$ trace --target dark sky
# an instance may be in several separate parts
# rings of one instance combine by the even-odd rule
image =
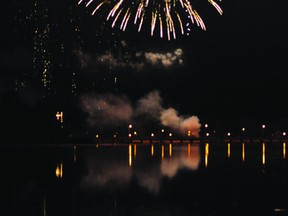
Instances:
[[[101,25],[101,11],[99,16],[83,16],[89,9],[74,4],[75,9],[82,17],[80,24],[82,37],[85,38],[82,51],[93,60],[105,53],[105,49],[109,50],[114,42],[117,46],[113,49],[116,53],[121,47],[121,54],[114,55],[117,66],[111,68],[109,73],[118,74],[119,90],[135,101],[154,89],[160,90],[164,105],[174,107],[183,115],[197,115],[202,121],[209,121],[214,120],[218,123],[224,120],[235,122],[246,119],[258,122],[269,120],[288,123],[288,101],[287,78],[288,37],[286,31],[285,11],[284,1],[278,0],[274,1],[262,0],[251,1],[245,0],[223,0],[219,3],[223,10],[223,16],[219,15],[214,8],[205,1],[199,5],[200,14],[206,25],[208,31],[202,31],[199,27],[193,26],[189,36],[180,36],[169,41],[165,38],[160,39],[157,35],[151,37],[148,30],[144,28],[140,33],[136,32],[133,24],[128,25],[127,30],[118,34],[117,29],[111,29],[110,25]],[[14,1],[2,5],[10,12],[2,16],[1,23],[2,32],[1,37],[1,83],[0,92],[5,92],[7,81],[13,79],[14,74],[9,74],[10,68],[29,67],[32,56],[26,55],[29,45],[28,41],[32,34],[27,28],[18,34],[29,39],[22,42],[18,37],[14,44],[15,32],[11,26],[15,25],[14,19],[17,14],[16,5],[20,2]],[[135,64],[140,62],[139,58],[135,60],[136,53],[141,53],[142,57],[147,53],[167,56],[167,53],[174,53],[178,48],[183,52],[178,56],[171,66],[165,68],[162,64],[154,65],[146,59],[143,69],[139,71],[135,69]],[[56,6],[57,1],[50,1],[50,7],[59,9],[57,17],[61,20],[61,8],[65,8],[65,3]],[[83,73],[88,73],[96,66],[90,63],[90,67],[83,69]],[[31,3],[23,6],[28,11]],[[134,67],[129,68],[128,63],[134,63]],[[101,49],[94,48],[100,47],[99,41],[103,41]],[[125,41],[125,45],[121,46],[121,41]],[[96,28],[102,28],[101,32]],[[125,66],[120,64],[125,62]]]

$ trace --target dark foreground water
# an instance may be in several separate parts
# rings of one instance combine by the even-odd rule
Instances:
[[[42,146],[0,147],[0,169],[1,173],[0,196],[0,216],[20,215],[29,216],[86,216],[109,215],[138,216],[147,215],[168,216],[173,215],[177,216],[188,215],[202,216],[211,215],[223,216],[228,215],[288,215],[288,174],[286,152],[286,143],[226,143],[218,144],[208,143],[162,144],[140,144],[82,145]]]

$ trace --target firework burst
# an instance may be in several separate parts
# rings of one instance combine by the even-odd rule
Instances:
[[[117,23],[120,29],[124,31],[126,29],[128,22],[132,22],[138,26],[138,32],[140,32],[145,21],[150,22],[151,36],[153,36],[156,28],[159,28],[160,37],[163,38],[166,31],[168,41],[172,37],[176,40],[176,24],[181,34],[185,34],[185,30],[189,29],[189,24],[195,24],[202,29],[206,31],[206,27],[201,17],[191,4],[189,0],[114,0],[103,0],[99,2],[96,0],[79,0],[78,5],[82,3],[87,7],[89,6],[94,8],[91,15],[93,15],[102,7],[107,5],[109,11],[107,17],[107,21],[112,19],[112,27],[115,27]],[[207,0],[218,12],[221,16],[223,12],[220,6],[213,0]],[[184,29],[186,25],[187,29]]]

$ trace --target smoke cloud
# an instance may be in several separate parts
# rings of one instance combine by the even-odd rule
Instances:
[[[183,51],[180,47],[171,52],[162,53],[158,52],[131,51],[127,50],[127,46],[123,46],[123,51],[115,54],[110,50],[106,50],[104,53],[95,55],[94,56],[87,53],[85,53],[81,50],[74,50],[74,54],[75,53],[80,63],[82,68],[90,66],[95,67],[98,65],[105,65],[110,68],[132,68],[138,71],[142,70],[146,67],[153,66],[153,67],[157,66],[161,68],[169,68],[176,65],[183,65],[183,61],[182,59],[183,55]]]
[[[199,135],[199,129],[201,125],[197,116],[193,116],[186,118],[183,117],[178,115],[177,111],[173,108],[169,108],[167,109],[163,109],[161,113],[161,123],[165,126],[169,127],[174,130],[180,132],[182,135],[187,134],[187,131],[190,131],[191,135],[194,136],[198,137]]]
[[[100,95],[90,94],[91,95],[86,95],[82,97],[81,102],[81,106],[84,111],[88,114],[87,123],[91,126],[99,125],[105,127],[105,126],[114,125],[118,126],[124,123],[128,123],[131,119],[133,114],[133,110],[128,98],[122,95],[118,96],[110,94],[104,94]]]
[[[153,118],[158,119],[160,114],[163,109],[162,105],[163,101],[161,97],[160,98],[160,93],[157,91],[151,91],[153,92],[149,92],[148,94],[141,98],[137,101],[137,105],[135,111],[136,116],[146,114],[152,117]]]
[[[128,165],[126,156],[122,155],[127,153],[122,148],[114,149],[118,152],[112,156],[110,149],[102,149],[98,151],[92,151],[90,155],[87,155],[87,171],[81,179],[81,188],[89,191],[99,188],[109,190],[122,188],[130,184],[132,178],[137,180],[138,184],[155,194],[159,192],[163,178],[167,177],[174,178],[183,169],[194,171],[198,170],[201,161],[200,150],[200,145],[192,145],[190,146],[178,146],[173,150],[173,155],[157,161],[149,157],[133,157],[133,163],[141,164],[141,166],[133,167],[133,172],[131,172],[132,167]],[[160,154],[161,154],[161,151],[156,151]],[[114,158],[116,154],[118,157]]]
[[[126,125],[138,121],[150,119],[152,121],[156,121],[162,126],[168,127],[175,132],[185,136],[189,130],[192,136],[199,137],[199,133],[201,125],[197,116],[191,116],[185,117],[178,114],[177,110],[171,107],[167,108],[163,107],[163,100],[160,95],[160,91],[154,90],[149,93],[138,100],[134,106],[126,96],[120,95],[105,94],[101,95],[86,95],[81,98],[81,106],[84,112],[88,113],[87,121],[90,126],[117,126]]]

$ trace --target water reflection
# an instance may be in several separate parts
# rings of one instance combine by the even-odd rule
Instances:
[[[165,157],[165,148],[163,144],[161,146],[161,153],[162,161]]]
[[[74,145],[73,150],[74,148],[73,161],[75,164],[76,162],[77,157],[76,152],[76,145]]]
[[[234,142],[225,143],[177,143],[129,144],[89,145],[85,146],[77,145],[50,147],[45,148],[1,149],[0,166],[3,173],[2,179],[0,201],[0,215],[28,215],[32,216],[45,215],[168,215],[197,215],[201,216],[212,215],[275,215],[281,213],[287,213],[288,203],[282,196],[288,193],[287,183],[288,179],[285,142],[274,143],[264,142],[254,143]],[[35,167],[35,160],[41,169],[36,171],[26,167]]]
[[[61,178],[63,177],[63,163],[61,162],[56,165],[56,170],[55,171],[56,177]]]
[[[242,143],[242,152],[241,150],[242,154],[242,160],[244,163],[245,159],[245,143]]]
[[[44,194],[43,203],[43,216],[47,216],[47,208],[46,197]]]
[[[194,145],[189,144],[181,146],[177,146],[177,150],[173,151],[173,146],[171,143],[167,145],[163,144],[156,145],[151,143],[151,146],[141,146],[141,150],[140,155],[136,157],[137,150],[140,146],[129,144],[128,147],[128,167],[125,161],[125,155],[122,151],[125,146],[111,147],[113,148],[114,156],[108,156],[111,152],[108,151],[113,149],[106,147],[99,147],[99,152],[91,153],[87,159],[87,166],[88,170],[87,175],[83,176],[82,181],[83,187],[87,188],[100,188],[98,187],[117,188],[122,187],[129,184],[132,179],[136,180],[141,186],[152,192],[157,193],[160,187],[162,179],[166,177],[172,178],[182,169],[198,170],[200,162],[200,144]],[[150,147],[150,154],[145,155],[146,149]],[[165,157],[165,152],[169,151],[169,157]],[[159,150],[155,152],[155,148]],[[158,158],[157,152],[160,154]],[[119,148],[116,152],[115,149]]]
[[[129,156],[128,163],[131,168],[132,164],[132,146],[130,143],[128,149],[129,147],[129,152],[128,150],[129,154],[128,152]]]
[[[169,147],[169,156],[171,157],[173,152],[172,148],[172,144],[170,142]]]
[[[262,164],[265,165],[266,161],[265,147],[265,143],[262,143]]]
[[[286,144],[287,143],[283,142],[283,159],[286,159]]]
[[[231,154],[231,150],[230,147],[231,149],[231,144],[229,142],[227,145],[227,155],[229,159]]]
[[[199,145],[192,145],[188,144],[187,147],[185,146],[177,149],[179,150],[175,153],[175,157],[172,157],[165,160],[162,160],[161,165],[161,172],[162,176],[174,177],[178,172],[180,170],[184,168],[192,170],[197,170],[199,166],[200,162],[200,152]]]

